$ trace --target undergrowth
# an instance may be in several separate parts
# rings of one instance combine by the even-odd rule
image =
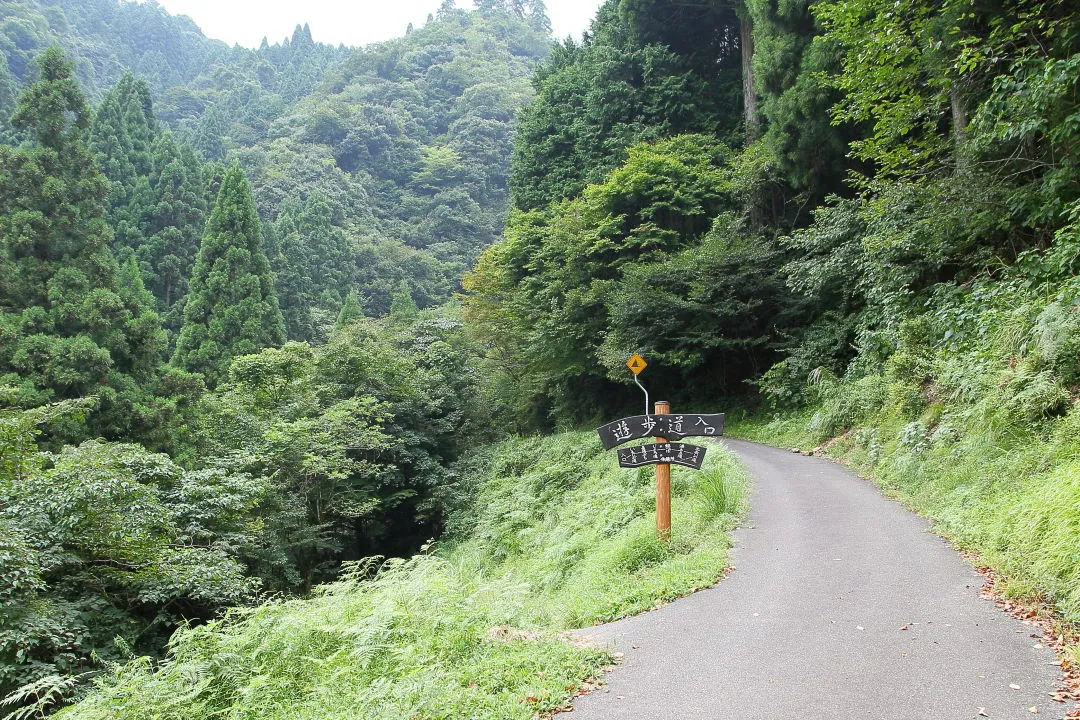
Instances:
[[[274,719],[370,718],[374,719],[527,718],[565,706],[577,685],[612,660],[606,650],[568,641],[559,631],[632,614],[715,582],[727,568],[728,531],[742,511],[746,476],[732,454],[718,445],[711,446],[703,473],[673,469],[673,538],[667,545],[654,538],[652,470],[619,470],[614,453],[602,451],[594,433],[569,433],[549,438],[517,438],[477,450],[460,468],[469,498],[450,518],[451,539],[435,550],[408,559],[355,564],[341,581],[321,587],[310,599],[274,600],[255,608],[234,610],[218,621],[176,632],[163,663],[137,658],[102,677],[88,699],[62,712],[64,718]]]

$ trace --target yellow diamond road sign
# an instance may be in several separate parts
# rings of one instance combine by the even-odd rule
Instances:
[[[626,364],[629,369],[636,375],[640,374],[647,366],[646,361],[638,354],[634,354]]]

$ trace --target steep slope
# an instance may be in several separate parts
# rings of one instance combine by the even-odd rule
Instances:
[[[342,581],[323,587],[311,599],[269,603],[196,628],[182,630],[173,638],[169,660],[157,666],[143,659],[115,669],[87,700],[60,714],[67,718],[203,718],[218,715],[245,718],[522,718],[564,707],[581,683],[612,660],[605,650],[569,642],[554,632],[643,610],[716,581],[727,568],[727,531],[741,512],[745,474],[730,452],[718,445],[711,447],[703,472],[675,471],[673,479],[674,538],[667,546],[658,541],[653,530],[651,472],[618,469],[614,454],[602,451],[593,432],[536,439],[514,439],[480,450],[463,464],[472,499],[457,514],[454,535],[445,548],[383,565],[374,559],[353,565]]]
[[[100,0],[90,3],[30,1],[13,5],[0,33],[0,139],[19,140],[6,121],[18,92],[34,79],[32,58],[51,43],[58,43],[76,64],[76,74],[92,103],[107,99],[128,71],[147,86],[154,109],[146,111],[155,137],[165,128],[206,162],[239,160],[253,183],[273,268],[279,277],[290,340],[323,340],[350,290],[357,290],[368,315],[388,313],[392,294],[403,286],[421,308],[444,302],[458,287],[460,278],[482,250],[501,236],[508,205],[507,185],[515,116],[532,96],[530,73],[548,53],[551,33],[542,2],[511,6],[495,3],[470,12],[446,7],[424,25],[400,38],[358,50],[315,43],[309,26],[298,26],[290,39],[251,50],[207,39],[188,17],[173,17],[157,4]],[[117,242],[141,257],[152,253],[138,245],[154,233],[145,229]],[[332,246],[338,275],[328,287],[318,269]],[[138,200],[137,177],[131,176],[124,191],[112,195],[122,206]],[[125,206],[109,207],[111,219],[134,216]],[[159,283],[160,270],[147,266],[146,284]],[[223,173],[211,167],[209,198]],[[111,130],[105,130],[100,146],[107,149]]]

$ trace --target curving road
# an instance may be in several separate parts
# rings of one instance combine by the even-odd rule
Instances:
[[[623,663],[607,676],[608,688],[577,699],[574,716],[580,720],[684,720],[692,718],[723,720],[964,720],[1038,718],[1061,720],[1066,708],[1047,697],[1058,677],[1054,654],[1030,635],[1037,630],[1012,619],[978,594],[983,579],[920,518],[883,497],[874,486],[831,462],[742,441],[727,441],[756,479],[749,520],[735,533],[734,572],[720,584],[649,613],[581,631],[624,652]]]

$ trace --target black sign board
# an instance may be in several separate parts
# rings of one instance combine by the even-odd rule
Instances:
[[[606,450],[611,449],[625,442],[648,437],[661,437],[671,440],[680,440],[685,437],[694,436],[720,436],[723,431],[725,414],[663,414],[629,417],[601,426],[597,431]]]
[[[624,468],[634,468],[652,464],[674,464],[692,468],[696,470],[700,469],[706,453],[706,448],[695,445],[680,443],[653,443],[618,449],[617,453],[620,466]]]

